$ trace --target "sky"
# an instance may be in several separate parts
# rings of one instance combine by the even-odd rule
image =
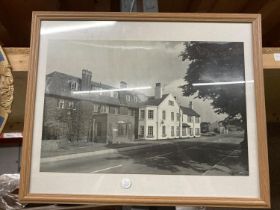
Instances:
[[[181,89],[177,87],[184,84],[184,79],[189,63],[188,61],[182,61],[180,54],[184,49],[183,42],[141,41],[91,41],[69,40],[50,40],[48,44],[47,59],[47,74],[56,71],[79,77],[81,78],[82,69],[86,69],[92,72],[92,80],[113,86],[118,88],[120,81],[125,81],[129,87],[134,87],[151,86],[151,89],[142,92],[149,96],[153,95],[155,83],[160,82],[163,88],[163,93],[171,93],[177,97],[180,104],[186,106],[192,100],[194,109],[201,115],[202,121],[213,122],[217,120],[223,120],[227,115],[219,115],[215,114],[210,101],[203,101],[199,99],[194,99],[194,97],[183,97]]]

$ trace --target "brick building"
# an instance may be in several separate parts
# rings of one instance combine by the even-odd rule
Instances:
[[[127,141],[132,141],[138,137],[138,108],[141,101],[137,93],[132,91],[109,91],[115,89],[115,87],[92,81],[92,72],[86,70],[82,70],[82,77],[80,78],[55,71],[46,76],[46,83],[44,107],[43,140],[87,141],[109,143]],[[124,82],[120,82],[120,88],[126,88],[127,84]],[[82,94],[76,94],[80,92]]]

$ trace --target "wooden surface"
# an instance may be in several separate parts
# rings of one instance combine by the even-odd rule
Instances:
[[[13,71],[16,72],[20,71],[27,72],[28,70],[28,66],[30,49],[28,48],[12,48],[6,47],[8,48],[4,48],[4,50],[12,66]],[[263,48],[262,59],[263,57],[263,69],[280,69],[280,61],[275,61],[274,57],[274,53],[280,53],[280,48]]]
[[[4,129],[4,133],[5,132],[23,131],[24,109],[24,104],[26,91],[28,66],[30,49],[28,48],[3,48],[12,66],[15,83],[15,95],[11,114]],[[278,98],[279,94],[280,84],[278,81],[280,78],[280,61],[275,61],[274,57],[274,53],[280,53],[280,48],[263,48],[262,52],[263,62],[263,67],[266,85],[266,103],[268,108],[267,111],[267,122],[280,122],[280,109],[278,108],[280,105]],[[276,71],[274,71],[278,69],[279,73]]]
[[[263,87],[263,77],[261,53],[260,15],[212,14],[142,14],[98,13],[51,13],[47,12],[41,13],[35,12],[33,16],[33,22],[31,36],[30,70],[28,76],[28,81],[26,103],[24,127],[24,131],[23,152],[21,164],[21,173],[20,196],[22,202],[35,202],[76,203],[99,203],[138,205],[196,205],[242,207],[270,207],[267,155],[266,138],[265,113]],[[29,192],[30,181],[31,159],[32,138],[34,118],[35,99],[37,67],[39,48],[39,34],[40,24],[42,20],[118,20],[141,21],[171,21],[182,22],[187,21],[202,22],[234,22],[251,23],[253,30],[252,38],[254,45],[253,51],[254,55],[254,67],[256,100],[256,110],[258,115],[257,119],[258,135],[259,170],[260,184],[260,198],[245,198],[201,197],[171,197],[149,196],[119,196],[97,195],[77,195],[33,194]]]
[[[270,201],[270,196],[269,173],[268,153],[267,140],[267,134],[266,121],[265,104],[264,89],[263,70],[262,55],[261,22],[261,18],[260,16],[253,22],[252,26],[253,30],[253,57],[254,77],[255,93],[256,115],[257,134],[258,144],[258,161],[259,173],[260,195],[261,199],[267,204],[267,208],[271,206]]]
[[[5,53],[8,58],[9,61],[12,67],[13,71],[28,71],[29,53],[30,52],[29,48],[4,48]]]
[[[30,46],[31,15],[32,11],[80,11],[103,12],[120,12],[121,10],[120,0],[81,0],[78,4],[76,0],[69,0],[65,1],[61,0],[41,1],[36,0],[20,1],[10,1],[0,0],[0,44],[7,46],[25,47]],[[257,13],[262,14],[263,46],[271,47],[280,46],[280,0],[259,0],[255,1],[249,0],[187,0],[174,0],[170,1],[166,0],[158,0],[158,12],[163,13],[169,12],[176,13],[184,13],[188,12],[195,13],[199,12],[216,13]],[[142,0],[135,0],[135,2],[144,1]]]
[[[24,208],[24,210],[118,210],[118,207],[116,206],[106,206],[94,205],[90,204],[92,205],[36,205],[32,207],[31,207],[28,206]]]

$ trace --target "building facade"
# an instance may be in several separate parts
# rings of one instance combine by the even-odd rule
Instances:
[[[92,81],[92,72],[86,70],[82,70],[82,77],[80,78],[58,72],[54,72],[46,76],[46,83],[44,107],[43,136],[43,140],[61,140],[73,142],[78,141],[105,143],[115,143],[130,142],[139,139],[155,140],[160,139],[171,139],[200,136],[200,116],[192,108],[191,102],[189,107],[183,107],[179,105],[175,97],[170,94],[162,94],[161,84],[157,83],[155,89],[155,96],[146,98],[142,94],[132,91],[126,91],[127,85],[124,81],[120,81],[120,87],[116,88],[99,82]]]
[[[192,102],[190,102],[189,105],[189,107],[185,107],[181,106],[182,118],[182,137],[200,137],[201,135],[201,122],[200,115],[196,112],[194,111],[192,106]]]
[[[138,137],[138,109],[140,100],[136,93],[129,91],[114,91],[114,87],[97,82],[92,81],[92,73],[87,70],[82,70],[82,78],[73,77],[73,76],[58,72],[54,72],[46,76],[46,85],[44,107],[43,140],[53,140],[64,139],[67,141],[86,141],[108,143],[131,141]],[[128,85],[124,82],[120,82],[120,88],[124,88]]]
[[[139,109],[139,122],[138,135],[140,139],[150,140],[165,139],[172,139],[190,137],[200,137],[200,115],[192,109],[192,105],[190,102],[190,107],[183,107],[179,105],[175,97],[170,94],[162,94],[161,84],[157,82],[155,89],[155,96],[148,98],[148,100],[141,105]]]

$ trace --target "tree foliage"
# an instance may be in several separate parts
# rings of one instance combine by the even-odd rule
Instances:
[[[180,55],[183,61],[188,61],[189,64],[184,78],[186,82],[182,87],[183,95],[187,96],[196,95],[197,98],[204,99],[210,99],[215,112],[219,114],[223,113],[228,114],[229,118],[238,118],[243,124],[246,120],[245,84],[244,83],[244,64],[243,43],[237,42],[228,42],[224,43],[210,42],[184,42],[185,47],[183,51]]]

